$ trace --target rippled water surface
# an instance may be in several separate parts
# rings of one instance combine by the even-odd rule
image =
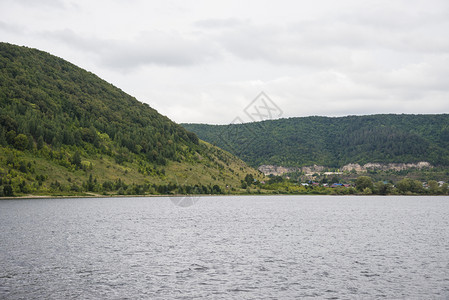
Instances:
[[[37,200],[0,200],[0,299],[190,299],[206,298],[219,299],[289,299],[313,297],[329,299],[364,298],[449,299],[449,197],[355,197],[287,196],[235,197],[204,197],[191,207],[175,206],[168,198],[47,199]]]

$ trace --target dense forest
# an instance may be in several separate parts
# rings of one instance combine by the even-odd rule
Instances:
[[[196,135],[173,122],[150,107],[96,76],[64,60],[39,50],[4,43],[0,44],[0,194],[35,192],[41,190],[107,191],[134,184],[140,184],[154,190],[163,185],[169,190],[175,190],[179,180],[189,180],[191,185],[217,186],[214,191],[222,189],[248,172],[255,172],[242,162],[217,148],[200,141]],[[185,173],[195,173],[195,169],[202,169],[194,176],[189,176]],[[210,192],[212,188],[205,188]]]
[[[185,128],[196,133],[200,138],[233,153],[254,167],[266,164],[288,166],[305,166],[317,164],[337,168],[349,163],[355,163],[364,164],[369,162],[388,163],[410,163],[422,161],[427,161],[434,165],[449,166],[449,115],[445,114],[435,115],[403,115],[386,114],[382,115],[335,117],[307,117],[271,120],[252,123],[226,125],[182,124]]]
[[[88,143],[96,147],[102,147],[104,151],[108,151],[108,142],[112,142],[125,151],[144,155],[150,161],[163,165],[167,159],[176,160],[180,149],[185,145],[198,144],[198,138],[145,104],[140,102],[94,75],[56,57],[40,51],[0,43],[0,101],[2,110],[0,116],[0,143],[14,145],[22,150],[35,143],[40,147],[45,143],[51,146],[70,145],[81,146]],[[24,134],[29,143],[25,142]]]

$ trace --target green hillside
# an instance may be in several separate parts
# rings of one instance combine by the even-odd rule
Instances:
[[[400,115],[388,114],[382,115],[336,117],[308,117],[283,119],[234,125],[182,124],[185,128],[196,133],[200,138],[231,152],[239,157],[252,166],[257,167],[264,164],[288,166],[307,166],[316,164],[332,167],[340,167],[349,163],[355,163],[364,164],[369,162],[388,163],[410,163],[422,161],[427,161],[434,165],[449,166],[449,115],[445,114],[435,115]]]
[[[128,194],[157,193],[217,193],[230,192],[249,172],[258,177],[257,172],[235,157],[198,139],[195,134],[186,130],[166,117],[93,74],[59,58],[38,50],[0,42],[0,195],[38,193],[111,193],[116,192]]]

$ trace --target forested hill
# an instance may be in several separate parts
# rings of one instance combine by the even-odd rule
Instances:
[[[158,113],[147,105],[140,102],[93,74],[81,69],[70,63],[41,51],[1,43],[0,48],[0,98],[2,110],[0,117],[2,137],[6,136],[7,141],[12,142],[16,136],[8,136],[8,132],[23,133],[37,142],[54,146],[67,145],[82,145],[84,141],[97,147],[106,146],[101,143],[102,136],[96,132],[108,135],[112,141],[133,153],[142,153],[150,160],[162,165],[166,159],[176,159],[176,150],[184,145],[198,144],[198,137]]]
[[[185,128],[194,132],[202,139],[225,149],[238,156],[251,165],[255,167],[265,164],[288,166],[305,166],[313,164],[336,167],[340,167],[349,163],[357,163],[362,164],[370,162],[388,163],[386,162],[409,163],[423,161],[427,161],[435,165],[449,165],[449,115],[445,114],[433,115],[401,115],[388,114],[384,115],[351,116],[343,117],[307,117],[271,120],[261,122],[232,125],[182,124]]]
[[[192,184],[215,184],[222,187],[248,172],[253,172],[244,163],[199,140],[197,136],[160,114],[150,107],[96,76],[62,59],[38,50],[0,42],[0,187],[7,185],[20,190],[33,192],[40,189],[81,189],[88,179],[99,187],[91,187],[87,190],[101,191],[101,182],[123,182],[134,183],[153,182],[168,184],[189,179]],[[196,168],[201,169],[202,178],[189,176]],[[240,170],[239,176],[232,173],[230,165]]]

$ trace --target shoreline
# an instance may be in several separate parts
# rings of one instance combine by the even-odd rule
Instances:
[[[146,195],[103,195],[97,194],[95,195],[69,195],[65,196],[39,195],[31,195],[11,197],[0,197],[0,201],[5,200],[12,200],[55,199],[84,199],[93,198],[97,199],[104,198],[146,198],[150,197],[173,198],[189,197],[198,198],[209,197],[242,196],[256,196],[260,197],[277,196],[318,196],[341,197],[354,197],[352,196],[370,197],[374,196],[379,197],[392,197],[390,196],[409,197],[423,196],[430,197],[449,197],[449,195],[422,195],[418,194],[410,195],[401,195],[397,194],[383,195],[377,195],[373,194],[369,195],[359,194],[342,195],[322,194],[209,194],[187,195],[156,195],[152,194]]]

